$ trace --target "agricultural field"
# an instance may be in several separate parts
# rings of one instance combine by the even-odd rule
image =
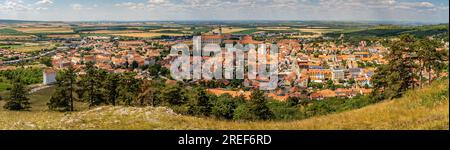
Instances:
[[[29,35],[1,35],[0,33],[0,40],[17,40],[19,41],[30,40],[34,38],[35,38],[35,36]]]
[[[18,31],[13,29],[7,28],[0,28],[0,40],[29,40],[35,37],[36,36],[30,35],[29,35],[26,33]]]
[[[69,27],[18,27],[20,28],[15,28],[13,29],[22,32],[31,34],[46,33],[72,33],[75,31]]]
[[[138,30],[96,30],[94,31],[84,31],[81,33],[86,34],[119,34],[134,33],[141,33],[144,31]]]
[[[164,35],[169,36],[183,36],[187,34],[171,33],[154,33],[146,32],[144,33],[132,33],[116,34],[112,34],[110,35],[117,36],[131,37],[144,38],[150,38],[159,37]]]
[[[182,29],[168,28],[163,28],[161,29],[152,29],[148,31],[151,32],[159,32],[172,31],[172,32],[175,31],[182,31]]]
[[[298,28],[296,29],[302,32],[309,32],[319,34],[321,34],[340,31],[344,30],[342,29],[338,29],[322,28]]]
[[[52,34],[50,35],[46,35],[46,37],[51,38],[80,38],[80,35],[78,34]]]
[[[4,44],[0,44],[0,48],[14,51],[18,52],[27,53],[35,52],[44,50],[45,49],[51,49],[57,46],[53,43],[22,43],[20,44],[10,44],[6,45]]]
[[[248,28],[232,27],[222,27],[222,33],[226,34],[239,32],[243,31],[248,30]],[[212,30],[212,32],[217,33],[219,33],[219,28],[214,28],[216,29]]]
[[[0,36],[11,35],[24,35],[25,33],[12,29],[6,28],[0,28]]]
[[[326,34],[326,36],[335,37],[337,37],[341,35],[341,34],[345,34],[347,37],[351,37],[357,39],[372,37],[388,37],[397,36],[403,34],[410,34],[415,35],[415,36],[420,38],[432,35],[444,34],[449,32],[448,24],[441,24],[439,25],[417,26],[410,27],[408,26],[404,26],[384,25],[376,26],[368,28],[349,28],[341,31],[331,32]]]

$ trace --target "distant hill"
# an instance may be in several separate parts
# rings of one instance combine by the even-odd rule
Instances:
[[[10,24],[23,23],[38,22],[40,21],[34,21],[20,20],[12,20],[0,19],[0,23],[6,24]]]
[[[40,21],[24,20],[14,20],[4,19],[0,19],[0,24],[12,24],[27,23],[62,23],[62,21]]]
[[[107,106],[95,108],[90,110],[66,114],[64,113],[43,111],[17,112],[6,111],[0,110],[0,129],[236,129],[240,130],[257,129],[265,130],[276,129],[378,129],[436,129],[449,130],[449,85],[448,80],[436,81],[433,85],[417,90],[412,90],[406,93],[404,97],[398,99],[390,100],[359,109],[330,115],[315,117],[309,119],[296,121],[259,121],[255,122],[239,121],[223,121],[179,115],[167,108],[137,107],[117,107]]]
[[[370,37],[381,38],[397,36],[403,34],[411,34],[416,36],[417,37],[421,38],[429,36],[438,35],[448,35],[449,31],[449,27],[448,23],[446,24],[431,25],[415,26],[408,26],[386,25],[382,25],[369,28],[365,29],[350,30],[339,32],[335,32],[326,34],[325,36],[334,37],[338,37],[342,34],[343,34],[347,37],[356,38],[356,39],[361,38],[366,38]]]

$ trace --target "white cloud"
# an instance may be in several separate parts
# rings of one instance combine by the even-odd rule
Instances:
[[[84,9],[83,5],[79,4],[71,4],[70,7],[74,10],[80,10]]]
[[[434,4],[433,4],[429,2],[421,2],[417,5],[420,7],[434,7]]]
[[[24,11],[31,10],[32,8],[31,6],[26,4],[21,0],[7,0],[2,4],[0,4],[0,11]]]
[[[166,0],[148,0],[148,3],[151,4],[156,5],[168,3],[168,1]]]
[[[121,3],[115,4],[116,7],[124,7],[130,9],[141,9],[145,8],[145,4],[143,3],[126,2],[125,2]]]
[[[53,4],[53,0],[38,0],[40,1],[36,2],[36,4],[40,5],[41,4]]]
[[[53,0],[41,0],[34,3],[27,3],[22,0],[7,0],[2,3],[0,3],[0,11],[7,12],[16,12],[35,11],[48,10],[47,6],[53,4]]]
[[[57,5],[51,5],[57,2],[54,0],[0,0],[0,18],[15,18],[14,14],[22,17],[26,16],[38,21],[44,13],[34,13],[40,11],[45,11],[51,8],[55,13],[47,13],[46,20],[51,20],[52,16],[57,19],[67,19],[68,14],[81,20],[98,18],[103,21],[106,16],[118,20],[172,20],[208,20],[212,19],[237,20],[255,20],[262,19],[267,20],[274,19],[287,20],[291,19],[306,20],[411,20],[424,21],[443,20],[448,22],[448,2],[441,2],[426,0],[322,0],[127,0],[119,1],[110,8],[109,5],[98,5],[103,9],[94,9],[97,5],[80,1],[74,1],[74,5],[69,3],[69,9],[78,10],[89,10],[93,12],[88,16],[77,15],[67,11],[55,12],[64,9]]]

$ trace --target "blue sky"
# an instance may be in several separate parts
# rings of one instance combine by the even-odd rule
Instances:
[[[347,21],[351,20],[366,21],[410,21],[431,22],[435,23],[440,22],[449,22],[449,0],[0,0],[0,19],[44,20],[57,21],[81,21],[104,20],[126,21],[137,20],[343,20]]]

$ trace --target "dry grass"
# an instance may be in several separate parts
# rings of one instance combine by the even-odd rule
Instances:
[[[43,44],[36,44],[20,46],[10,49],[13,51],[25,53],[35,52],[37,51],[41,51],[45,49],[50,49],[54,47],[55,47],[55,45],[51,43],[47,43]]]
[[[68,27],[29,27],[25,28],[21,27],[22,28],[14,28],[15,30],[26,33],[33,33],[31,34],[40,33],[71,33],[74,31],[70,28]]]
[[[117,34],[113,34],[111,35],[118,36],[132,37],[145,38],[149,38],[158,37],[163,35],[172,36],[184,36],[184,34],[167,33],[150,33],[146,32],[148,33],[133,33]]]
[[[261,30],[276,31],[288,30],[292,30],[294,28],[288,27],[259,27],[256,29]]]
[[[154,32],[169,31],[180,31],[181,29],[166,28],[162,28],[160,29],[153,29],[148,31],[150,32]]]
[[[302,32],[309,32],[319,34],[327,33],[337,31],[342,31],[342,29],[333,29],[317,28],[298,28],[296,29]]]
[[[438,129],[449,130],[449,110],[448,79],[440,83],[436,83],[432,86],[419,90],[409,92],[402,98],[384,102],[356,110],[303,120],[295,121],[259,121],[255,122],[239,121],[222,121],[211,119],[200,118],[178,115],[174,113],[169,109],[147,107],[143,108],[129,107],[99,107],[91,110],[72,113],[62,113],[41,111],[21,112],[0,111],[0,129],[132,129],[201,129],[215,129],[226,130],[230,129],[245,130],[266,130],[273,129],[277,130],[296,129],[319,129],[323,130],[334,129],[350,129],[354,130],[365,129],[376,130],[393,129],[397,130],[412,129]]]
[[[85,31],[82,33],[93,34],[119,34],[134,33],[141,33],[144,31],[138,30],[97,30],[95,31]]]
[[[78,38],[81,36],[78,34],[57,34],[55,35],[47,35],[47,37],[52,38]]]
[[[0,35],[0,40],[25,40],[34,38],[34,36],[28,35]]]
[[[223,33],[225,34],[238,32],[248,30],[247,28],[231,27],[222,27],[222,33]],[[219,33],[219,28],[215,28],[217,29],[212,30],[212,32]]]

